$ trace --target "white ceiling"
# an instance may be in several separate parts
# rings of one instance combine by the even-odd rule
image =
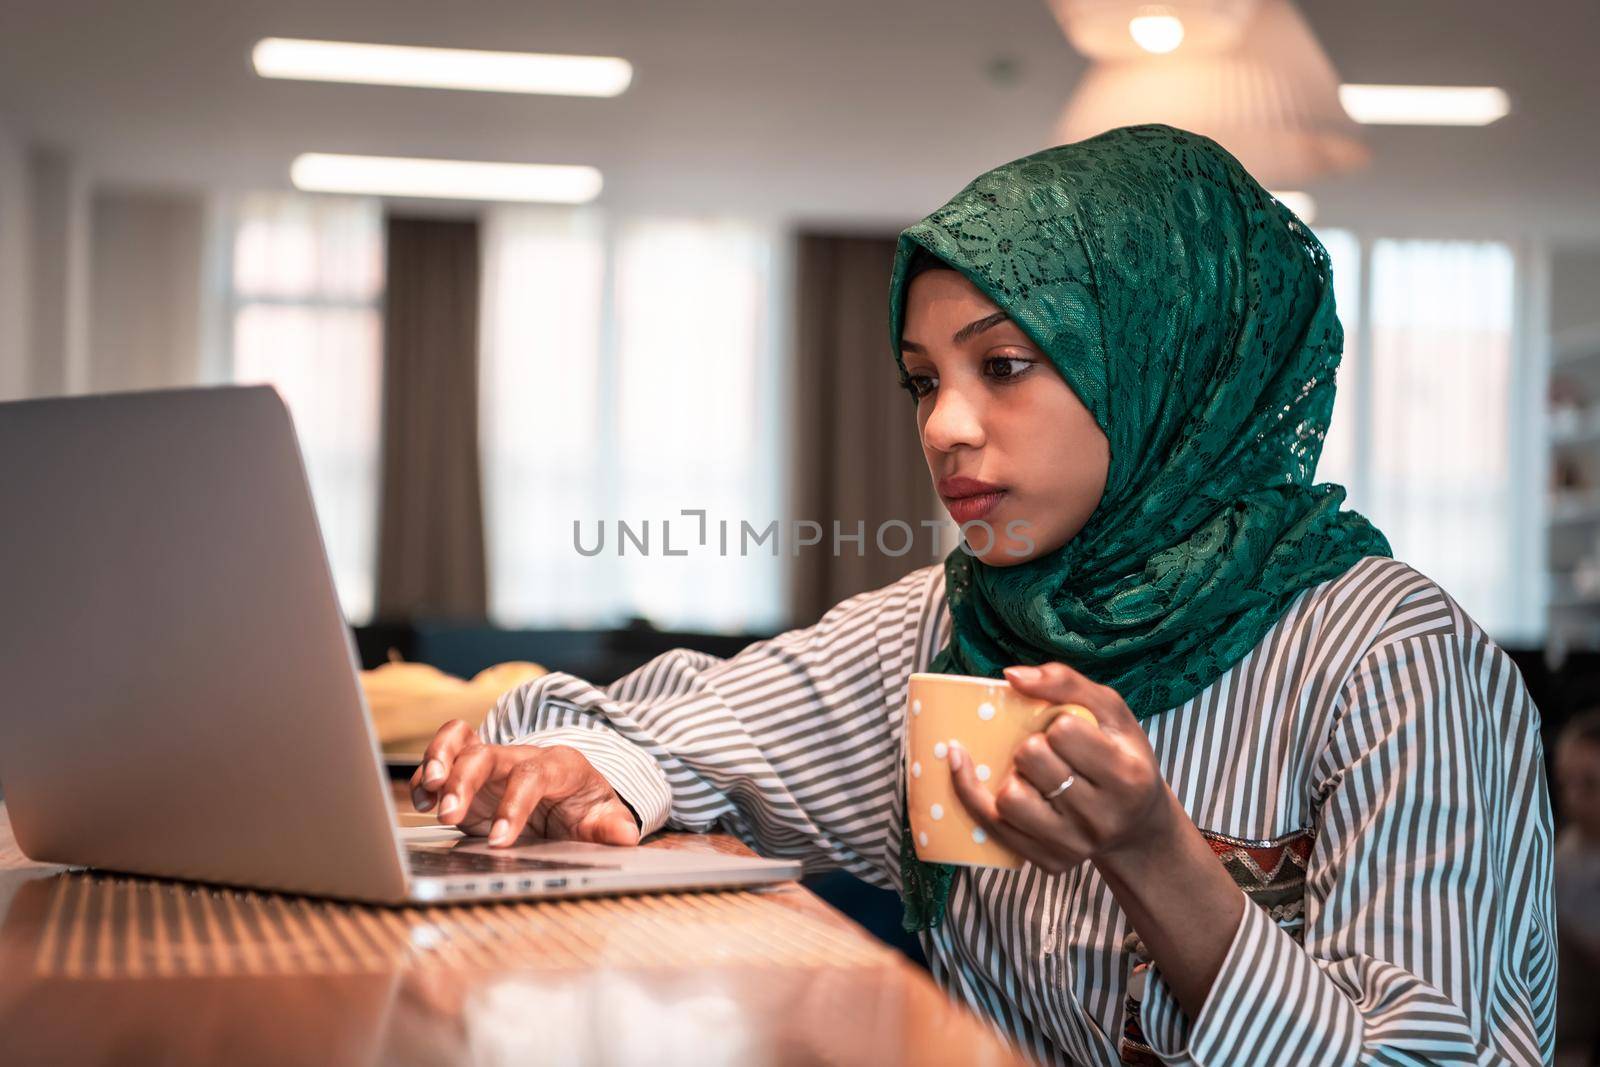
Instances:
[[[829,223],[900,224],[932,208],[981,170],[1042,146],[1083,65],[1040,0],[361,0],[0,0],[0,116],[27,136],[70,149],[107,185],[180,187],[282,187],[290,158],[306,150],[595,164],[605,172],[610,204],[666,210],[717,209]],[[1375,162],[1364,172],[1313,185],[1324,222],[1463,232],[1532,232],[1600,241],[1600,0],[1302,0],[1302,8],[1346,81],[1502,85],[1513,96],[1513,115],[1484,129],[1369,128]],[[634,86],[616,100],[552,98],[261,80],[248,68],[249,47],[264,35],[619,55],[635,63]],[[989,72],[999,59],[1018,71],[1014,84],[998,84]]]

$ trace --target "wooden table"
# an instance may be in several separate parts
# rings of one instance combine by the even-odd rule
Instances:
[[[0,804],[0,1063],[259,1064],[695,1064],[1020,1064],[984,1023],[949,1000],[921,971],[795,883],[763,890],[436,908],[378,908],[69,870],[32,863],[20,854]],[[654,847],[746,850],[732,837],[673,834],[655,838]]]

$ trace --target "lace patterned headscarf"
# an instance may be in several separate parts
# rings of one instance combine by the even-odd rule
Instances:
[[[903,381],[907,373],[899,352],[909,265],[918,245],[961,272],[1033,339],[1091,413],[1111,445],[1104,496],[1081,531],[1060,548],[1020,564],[991,567],[959,547],[944,561],[952,636],[929,670],[998,678],[1006,665],[1060,661],[1117,690],[1140,720],[1179,707],[1246,656],[1302,590],[1342,573],[1364,556],[1392,554],[1384,535],[1359,514],[1341,508],[1344,488],[1312,481],[1332,409],[1344,334],[1335,310],[1329,255],[1315,236],[1215,141],[1169,125],[1128,126],[1017,160],[981,175],[941,208],[900,234],[891,285],[891,341]],[[901,850],[907,930],[927,929],[942,922],[953,868],[919,862],[905,822]]]

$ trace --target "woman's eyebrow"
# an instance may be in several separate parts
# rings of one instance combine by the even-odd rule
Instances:
[[[952,337],[952,343],[960,344],[983,332],[1009,320],[1005,312],[997,312],[988,316],[971,322],[959,329]],[[902,350],[925,354],[926,348],[919,343],[904,338],[900,341]]]
[[[952,343],[961,344],[978,334],[1009,320],[1005,312],[997,312],[986,317],[970,322],[955,333],[952,338]]]

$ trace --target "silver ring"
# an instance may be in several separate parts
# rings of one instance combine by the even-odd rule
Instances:
[[[1074,784],[1075,776],[1070,774],[1060,784],[1051,791],[1043,796],[1047,800],[1052,800],[1064,793],[1069,788]]]

